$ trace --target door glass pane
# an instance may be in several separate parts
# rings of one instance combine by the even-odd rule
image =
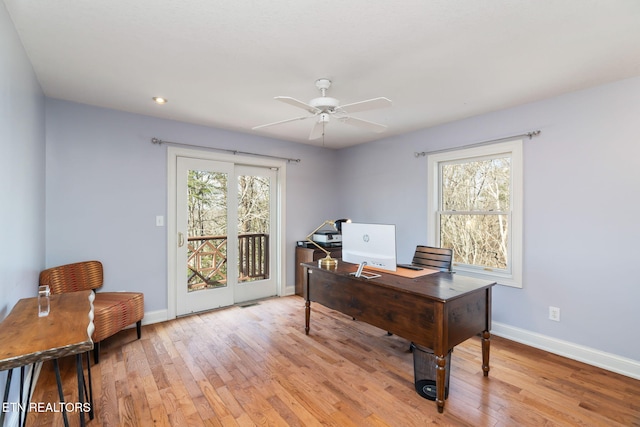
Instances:
[[[238,283],[265,279],[269,279],[270,192],[270,181],[268,177],[249,175],[238,175]]]
[[[188,235],[187,284],[189,292],[227,286],[227,190],[228,174],[217,172],[189,170],[188,175]]]

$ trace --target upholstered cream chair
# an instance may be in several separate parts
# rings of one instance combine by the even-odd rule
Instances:
[[[50,268],[41,272],[39,280],[40,285],[49,285],[51,294],[93,289],[95,293],[94,308],[94,320],[95,330],[92,336],[94,344],[94,360],[97,365],[99,361],[100,342],[120,331],[131,324],[136,323],[138,340],[141,336],[141,321],[144,315],[144,297],[142,293],[132,292],[95,292],[95,290],[103,285],[103,267],[100,261],[84,261]]]

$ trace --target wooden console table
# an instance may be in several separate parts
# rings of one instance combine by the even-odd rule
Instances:
[[[306,274],[302,265],[300,264],[313,262],[325,257],[326,253],[310,244],[306,244],[303,246],[296,246],[295,253],[295,294],[303,296],[306,289]],[[329,251],[332,258],[341,258],[342,254],[342,247],[327,247],[326,250]]]
[[[57,359],[64,356],[75,355],[78,383],[78,396],[80,408],[84,408],[85,385],[82,358],[82,353],[86,353],[94,347],[91,338],[94,329],[93,320],[93,291],[82,291],[50,295],[50,314],[45,317],[38,317],[38,298],[27,298],[19,300],[7,317],[0,324],[0,371],[8,370],[3,403],[7,401],[11,380],[11,376],[13,368],[21,368],[21,392],[23,387],[25,366],[48,360],[53,360],[59,392],[60,402],[64,402],[64,398]],[[93,409],[92,394],[90,391],[88,404],[90,405],[89,416],[93,419]],[[81,426],[85,425],[84,412],[79,410]],[[62,404],[62,411],[65,425],[68,425],[67,415]],[[91,380],[90,367],[88,367],[89,388],[91,389]],[[3,423],[4,412],[0,416],[0,427]],[[26,403],[25,418],[28,412],[29,402]],[[86,362],[89,366],[89,356]],[[30,389],[28,395],[32,394]]]
[[[433,350],[436,360],[436,405],[441,414],[444,409],[446,368],[445,357],[454,346],[478,334],[482,334],[482,368],[484,376],[488,376],[489,368],[491,313],[491,290],[495,282],[471,278],[448,272],[439,272],[414,278],[376,271],[381,277],[373,279],[356,278],[349,274],[356,271],[358,266],[340,261],[336,269],[325,269],[309,263],[302,265],[306,272],[305,332],[309,335],[310,325],[311,301],[316,302],[392,333]]]

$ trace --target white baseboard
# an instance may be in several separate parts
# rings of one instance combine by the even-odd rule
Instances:
[[[142,325],[152,324],[157,323],[163,322],[168,320],[168,310],[158,310],[151,312],[145,312],[142,321]],[[136,324],[134,323],[124,328],[126,329],[136,328]]]
[[[165,310],[158,310],[150,312],[145,312],[142,322],[143,325],[157,323],[169,320],[168,315],[168,310],[164,309]]]
[[[491,333],[501,337],[556,354],[594,366],[636,379],[640,379],[640,361],[627,358],[588,347],[550,337],[533,332],[508,325],[493,321]]]

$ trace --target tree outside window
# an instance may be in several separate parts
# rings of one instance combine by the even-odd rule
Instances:
[[[454,269],[462,274],[492,279],[504,284],[521,287],[522,177],[521,141],[510,142],[433,154],[429,156],[429,176],[432,180],[429,186],[430,215],[428,223],[429,244],[454,249]]]
[[[439,213],[440,225],[440,242],[442,247],[453,248],[455,263],[494,269],[508,269],[510,206],[510,157],[501,156],[496,158],[480,159],[472,159],[462,162],[444,162],[440,164],[441,206]]]

